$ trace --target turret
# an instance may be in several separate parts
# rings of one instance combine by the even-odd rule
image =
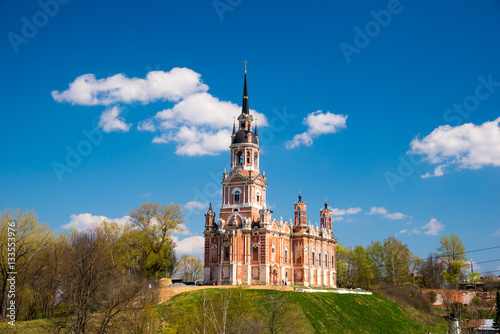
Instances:
[[[213,210],[212,209],[211,203],[210,203],[208,211],[205,214],[205,230],[208,231],[209,231],[217,227],[217,225],[215,222],[215,214]]]

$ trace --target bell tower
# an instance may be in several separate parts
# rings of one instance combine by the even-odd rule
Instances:
[[[263,209],[266,198],[266,187],[267,189],[266,177],[260,173],[260,149],[257,129],[257,125],[253,126],[254,118],[250,112],[248,94],[246,68],[245,70],[242,107],[241,113],[237,119],[237,126],[234,122],[231,138],[230,150],[231,154],[230,159],[230,167],[229,174],[223,172],[223,179],[222,184],[223,190],[222,197],[222,205],[220,213],[220,218],[225,229],[241,227],[245,223],[250,223],[252,227],[260,222],[261,215],[259,211]]]

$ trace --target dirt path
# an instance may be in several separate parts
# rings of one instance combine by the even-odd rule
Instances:
[[[265,285],[259,286],[212,286],[206,285],[208,286],[196,286],[174,287],[169,287],[159,288],[158,303],[164,303],[174,296],[181,293],[186,292],[204,289],[212,289],[216,288],[217,289],[239,288],[241,287],[245,289],[269,289],[285,291],[295,291],[291,286],[263,286]]]

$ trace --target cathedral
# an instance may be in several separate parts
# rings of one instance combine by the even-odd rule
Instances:
[[[204,284],[245,285],[275,285],[282,284],[321,287],[336,287],[335,248],[336,241],[332,233],[332,212],[326,204],[320,211],[320,226],[307,223],[307,206],[300,196],[293,206],[294,220],[289,222],[272,218],[272,211],[266,207],[266,194],[267,184],[266,175],[260,173],[259,165],[260,159],[260,149],[257,125],[252,126],[254,119],[250,113],[248,100],[246,70],[245,71],[242,111],[238,118],[238,131],[233,124],[230,149],[231,157],[229,175],[225,169],[222,175],[222,202],[218,221],[211,205],[205,215]]]

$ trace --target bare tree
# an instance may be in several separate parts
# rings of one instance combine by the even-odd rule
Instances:
[[[176,268],[176,274],[180,276],[184,281],[195,281],[203,278],[203,262],[200,258],[186,255],[182,255],[177,261]]]

